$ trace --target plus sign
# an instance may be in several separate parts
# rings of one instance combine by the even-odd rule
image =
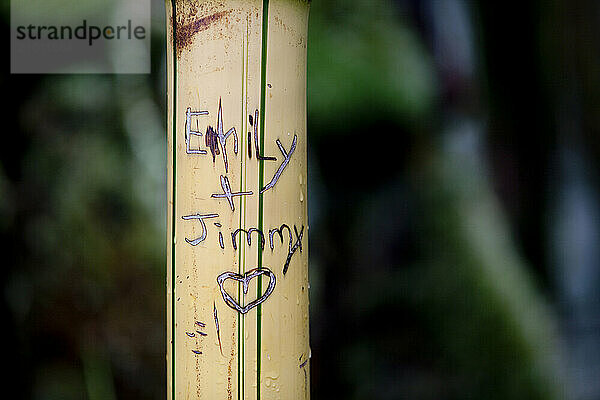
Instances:
[[[231,191],[231,187],[228,178],[222,175],[220,177],[221,185],[223,190],[223,194],[212,194],[211,197],[214,198],[225,198],[228,200],[231,210],[235,212],[235,209],[233,201],[233,197],[238,196],[248,195],[252,195],[253,193],[252,191],[246,192],[238,192],[234,193]]]

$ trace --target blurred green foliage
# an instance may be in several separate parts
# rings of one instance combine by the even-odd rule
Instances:
[[[417,34],[399,14],[389,11],[394,8],[391,2],[358,0],[353,2],[343,1],[314,2],[311,6],[309,38],[308,99],[311,124],[342,124],[350,130],[360,121],[375,116],[383,120],[394,120],[409,123],[424,118],[431,109],[436,93],[436,79],[431,58]],[[317,133],[328,134],[341,132],[337,130],[312,132],[313,137]]]
[[[308,57],[308,86],[310,167],[312,398],[377,399],[555,399],[567,397],[556,298],[542,244],[551,227],[543,224],[543,206],[535,202],[527,207],[514,206],[541,195],[556,131],[547,93],[557,100],[564,91],[547,89],[543,79],[553,82],[567,63],[553,52],[563,41],[549,27],[574,24],[561,11],[567,2],[557,1],[548,10],[537,3],[512,12],[486,3],[372,0],[314,1],[311,5]],[[3,289],[12,368],[8,378],[21,390],[11,399],[163,399],[165,391],[165,44],[162,2],[153,2],[153,73],[148,76],[3,76],[0,83],[10,99],[6,113],[10,121],[5,132],[20,142],[0,148],[0,232],[4,245]],[[461,43],[475,55],[468,68],[451,70],[446,43]],[[504,189],[511,166],[525,172],[516,193]],[[472,36],[461,37],[456,18],[447,10],[465,12]],[[580,74],[590,82],[597,62],[580,55]],[[582,97],[584,110],[597,99],[593,91]],[[526,137],[518,126],[523,122],[528,128],[545,127]],[[3,25],[7,28],[9,9],[3,7]],[[575,57],[590,50],[578,43]],[[583,2],[582,8],[595,9],[593,3]],[[519,153],[520,143],[531,151]]]

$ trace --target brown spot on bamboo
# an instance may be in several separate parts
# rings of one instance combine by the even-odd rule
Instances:
[[[217,12],[207,16],[199,18],[194,21],[182,24],[178,23],[176,29],[176,44],[178,56],[180,56],[182,51],[191,45],[194,37],[197,33],[207,30],[210,26],[224,17],[230,14],[233,10],[227,10],[225,11]]]
[[[232,364],[235,359],[236,336],[236,321],[234,317],[233,321],[232,332],[232,343],[229,361],[228,364],[228,371],[227,386],[228,400],[232,400]]]

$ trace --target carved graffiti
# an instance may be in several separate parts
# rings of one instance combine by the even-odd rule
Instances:
[[[213,169],[224,167],[224,173],[219,174],[220,192],[210,194],[210,198],[219,200],[225,199],[232,213],[236,212],[235,202],[246,196],[258,196],[260,205],[263,198],[263,194],[276,187],[292,159],[298,144],[298,138],[295,133],[287,150],[279,138],[274,141],[283,157],[265,156],[264,136],[259,139],[259,129],[264,130],[265,121],[257,109],[249,116],[244,127],[244,120],[239,128],[240,138],[235,127],[225,128],[223,103],[219,97],[216,125],[203,124],[201,130],[200,125],[210,113],[205,110],[194,110],[190,107],[186,108],[185,121],[185,153],[190,156],[212,155]],[[184,237],[187,244],[195,247],[206,241],[211,234],[211,245],[220,247],[222,254],[229,254],[230,250],[227,235],[231,234],[231,247],[240,254],[246,254],[244,246],[254,246],[259,248],[259,255],[263,252],[267,241],[272,254],[275,250],[276,244],[286,251],[281,253],[281,274],[285,277],[295,254],[301,252],[305,225],[286,224],[276,220],[279,225],[268,230],[268,235],[261,222],[258,227],[247,227],[241,223],[245,218],[245,205],[239,212],[240,227],[230,229],[214,219],[220,216],[216,213],[199,213],[181,216],[184,221],[199,222],[199,231],[195,238]],[[275,273],[267,267],[258,267],[244,273],[224,272],[217,276],[216,280],[222,299],[227,306],[241,314],[246,314],[269,298],[275,289],[277,283]],[[252,183],[253,190],[247,190],[246,173],[239,175],[229,171],[230,161],[228,154],[233,140],[233,154],[238,155],[238,138],[241,139],[241,171],[245,171],[244,158],[250,159],[255,158],[259,163],[259,183]],[[268,278],[266,289],[255,299],[247,303],[245,301],[251,280]],[[198,345],[209,333],[204,322],[196,321],[193,330],[183,332]],[[280,163],[268,182],[263,187],[264,170],[262,161],[278,161],[279,157]],[[213,300],[213,316],[219,349],[222,356],[221,331],[216,303]],[[241,285],[240,298],[234,298],[224,287],[228,280]],[[233,191],[230,179],[235,180],[242,179],[242,185],[238,191]],[[304,370],[305,387],[307,383],[306,367],[308,360],[303,360],[301,355],[299,368]],[[192,349],[193,354],[202,355],[202,350]],[[229,215],[224,221],[235,220],[233,215]],[[198,197],[204,199],[209,195],[201,193]],[[226,207],[224,202],[219,201],[219,207]],[[247,131],[247,145],[243,143]],[[223,164],[217,162],[218,157],[222,158]],[[240,256],[240,271],[243,264]],[[205,223],[209,219],[213,219],[210,224]],[[253,203],[244,201],[244,205]],[[198,169],[195,163],[192,168]]]
[[[238,138],[234,126],[225,132],[223,124],[223,114],[221,100],[219,98],[219,105],[218,109],[216,130],[210,125],[206,128],[205,135],[205,145],[211,152],[213,159],[213,164],[216,160],[216,156],[222,154],[226,174],[228,171],[227,144],[227,139],[232,135],[234,140],[234,153],[238,155]],[[192,136],[203,136],[201,131],[192,129],[192,123],[193,117],[197,117],[210,114],[206,111],[192,111],[189,106],[186,110],[185,136],[186,150],[186,154],[195,154],[206,155],[208,151],[191,147],[191,140]]]
[[[304,230],[304,226],[301,227],[300,233],[299,234],[297,228],[294,224],[294,230],[296,237],[296,241],[297,242],[293,243],[292,233],[290,228],[286,224],[282,224],[279,228],[269,229],[269,244],[272,252],[274,249],[273,238],[276,232],[278,234],[282,243],[283,243],[283,233],[284,229],[287,229],[289,236],[288,254],[285,261],[282,273],[284,276],[287,272],[289,265],[294,254],[298,248],[302,253],[302,239]]]
[[[253,126],[253,132],[255,147],[256,156],[257,160],[272,161],[277,161],[276,157],[262,156],[260,151],[258,135],[258,130],[259,110],[255,110],[255,115],[253,120],[252,115],[249,116],[249,121],[251,126]],[[251,151],[249,151],[250,157],[251,155]]]
[[[208,214],[204,215],[198,214],[192,215],[182,216],[182,219],[187,220],[196,219],[200,221],[202,229],[202,235],[196,239],[192,240],[185,238],[186,242],[193,246],[197,245],[206,239],[207,235],[207,228],[204,220],[210,218],[215,218],[219,216],[218,214]]]
[[[261,268],[256,268],[246,272],[244,275],[232,272],[227,272],[223,273],[217,277],[217,282],[219,286],[223,299],[228,306],[242,314],[246,314],[246,313],[266,300],[270,296],[274,289],[276,284],[276,277],[270,269],[263,267]],[[241,306],[224,288],[224,282],[229,279],[242,283],[242,289],[245,296],[248,291],[248,287],[251,280],[262,275],[269,277],[269,282],[266,290],[260,297],[252,301],[245,306]]]
[[[234,193],[231,189],[231,186],[227,177],[222,175],[221,175],[220,179],[223,192],[222,194],[212,194],[211,197],[214,198],[226,198],[229,204],[232,211],[235,211],[235,205],[234,207],[233,197],[240,196],[248,195],[252,195],[254,193],[251,191]]]
[[[196,117],[209,114],[208,111],[192,111],[189,106],[186,111],[185,137],[186,149],[186,154],[207,154],[207,150],[193,149],[191,147],[191,136],[202,136],[202,133],[199,131],[195,131],[191,129],[192,117]]]
[[[265,187],[260,190],[260,193],[263,193],[275,186],[281,175],[286,167],[290,161],[291,157],[294,152],[296,148],[297,141],[297,137],[298,136],[294,135],[292,143],[289,152],[287,152],[281,143],[279,139],[275,140],[280,150],[284,157],[284,160],[269,183]]]
[[[252,243],[251,240],[251,236],[252,232],[256,232],[261,240],[260,245],[262,250],[263,248],[264,250],[265,240],[263,232],[256,228],[251,228],[251,229],[247,231],[244,229],[239,228],[241,229],[237,229],[231,234],[232,238],[232,243],[235,251],[236,249],[237,251],[236,237],[239,233],[243,232],[246,233],[247,242],[250,247]]]

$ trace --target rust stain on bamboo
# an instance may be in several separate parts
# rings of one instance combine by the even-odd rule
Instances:
[[[232,379],[232,365],[236,357],[235,351],[236,345],[236,321],[234,318],[232,329],[232,343],[230,355],[228,363],[227,380],[227,390],[228,400],[233,400]],[[239,381],[238,384],[239,386]]]
[[[198,19],[189,23],[177,24],[176,33],[177,52],[179,57],[180,53],[192,44],[194,36],[198,33],[207,30],[211,25],[230,14],[234,10],[228,10],[215,13]]]

